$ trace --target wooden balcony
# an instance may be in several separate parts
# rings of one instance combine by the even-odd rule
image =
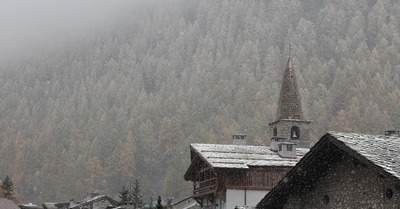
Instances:
[[[217,186],[217,178],[211,178],[199,182],[195,182],[194,184],[193,197],[200,197],[211,193],[216,192]]]

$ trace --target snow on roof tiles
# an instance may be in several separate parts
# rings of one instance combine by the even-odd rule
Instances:
[[[271,150],[270,147],[264,146],[238,145],[231,145],[209,144],[191,144],[192,149],[193,149],[214,168],[228,168],[247,169],[251,166],[293,166],[310,150],[305,148],[297,148],[296,151],[297,158],[284,158],[279,156],[278,153]]]
[[[387,136],[377,135],[371,135],[352,133],[342,133],[330,131],[332,132],[328,132],[338,140],[344,143],[344,145],[348,147],[383,169],[387,172],[396,177],[400,179],[400,137]]]

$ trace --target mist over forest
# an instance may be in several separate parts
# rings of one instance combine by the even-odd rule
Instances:
[[[13,178],[18,200],[40,204],[47,201],[60,202],[95,191],[115,197],[122,188],[139,179],[146,202],[159,195],[179,198],[191,195],[192,184],[184,181],[183,176],[190,163],[189,143],[210,143],[231,144],[231,134],[246,133],[250,145],[269,145],[269,122],[274,121],[281,79],[288,56],[289,43],[293,48],[291,54],[301,95],[305,119],[312,121],[312,139],[315,143],[327,130],[381,134],[388,129],[400,130],[400,3],[395,0],[209,0],[180,0],[154,1],[126,1],[112,6],[106,1],[72,1],[64,2],[40,1],[32,10],[17,10],[24,6],[17,3],[8,6],[17,12],[0,12],[9,22],[0,17],[5,29],[0,36],[0,154],[0,180],[9,175]]]

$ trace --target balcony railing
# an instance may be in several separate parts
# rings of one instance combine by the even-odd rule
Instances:
[[[217,178],[211,178],[202,181],[196,182],[194,184],[194,190],[193,197],[196,197],[211,193],[215,192],[215,191],[217,187]]]

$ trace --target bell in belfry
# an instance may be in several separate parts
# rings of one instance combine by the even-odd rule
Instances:
[[[296,132],[294,130],[292,137],[293,138],[297,138]]]

